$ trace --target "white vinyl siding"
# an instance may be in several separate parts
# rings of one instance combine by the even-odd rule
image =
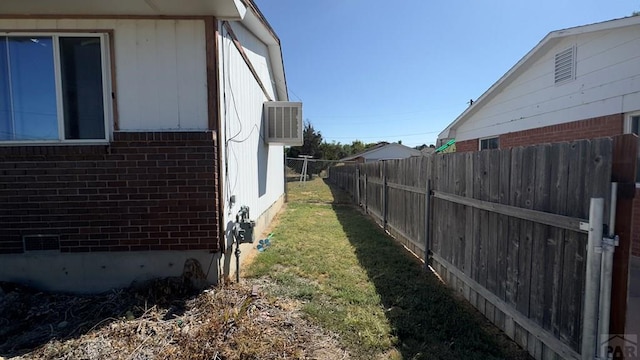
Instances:
[[[108,51],[112,51],[116,61],[112,66],[116,82],[117,118],[120,131],[157,131],[204,130],[208,129],[208,117],[205,34],[203,20],[105,19],[0,19],[0,33],[3,29],[35,31],[39,29],[73,31],[112,31],[114,48]],[[110,104],[108,111],[113,110]]]
[[[505,87],[488,100],[473,106],[478,106],[455,131],[456,141],[462,141],[585,119],[640,110],[640,33],[638,26],[591,32],[564,38],[545,52],[538,54],[536,58],[522,67],[522,72],[508,82]],[[569,48],[576,45],[575,79],[559,86],[554,82],[555,70],[555,54]]]
[[[121,43],[116,42],[116,68],[118,92],[118,105],[120,130],[199,130],[208,128],[207,109],[206,45],[203,21],[191,20],[117,20],[115,30],[115,40],[122,39]]]
[[[251,219],[256,219],[280,198],[284,193],[284,149],[283,145],[267,144],[264,138],[263,117],[263,104],[267,99],[224,26],[219,26],[219,50],[220,64],[219,68],[221,116],[224,124],[221,130],[223,153],[223,164],[221,171],[223,190],[221,197],[225,205],[225,223],[235,220],[235,216],[242,205],[249,205]],[[271,60],[267,46],[241,24],[237,22],[229,23],[271,98],[277,100],[271,68]],[[235,196],[235,205],[230,207],[229,200],[230,196]]]

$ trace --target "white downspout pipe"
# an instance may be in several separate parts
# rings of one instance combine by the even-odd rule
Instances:
[[[603,335],[607,335],[607,340],[609,333],[611,302],[612,275],[613,267],[613,257],[618,241],[615,235],[615,225],[617,198],[617,183],[613,182],[611,188],[611,201],[609,225],[608,238],[603,240],[602,249],[603,253],[602,255],[600,293],[600,313],[598,325],[598,334],[599,354],[600,359],[607,359],[607,346],[602,345]]]
[[[590,203],[589,224],[586,265],[585,288],[585,295],[583,311],[583,328],[581,352],[581,356],[583,360],[592,360],[596,358],[596,350],[598,326],[598,318],[600,274],[602,260],[601,249],[603,234],[604,204],[604,198],[592,198]]]

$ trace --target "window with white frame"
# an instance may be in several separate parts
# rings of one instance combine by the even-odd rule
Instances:
[[[624,128],[625,126],[625,133],[631,133],[640,136],[640,112],[635,112],[637,113],[632,113],[627,115],[625,121]],[[638,149],[639,154],[637,156],[636,183],[640,183],[640,145]]]
[[[105,140],[108,138],[107,83],[105,34],[4,34],[0,33],[0,144],[8,142],[69,141]]]
[[[499,147],[499,138],[497,137],[490,137],[492,138],[488,138],[480,139],[480,150],[491,149],[498,149]]]

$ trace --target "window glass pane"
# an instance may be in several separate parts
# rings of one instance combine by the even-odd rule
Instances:
[[[9,140],[13,138],[12,122],[10,109],[9,78],[9,73],[7,57],[7,37],[0,37],[0,140]]]
[[[48,37],[9,37],[8,56],[9,70],[9,83],[11,103],[13,112],[14,136],[15,140],[58,139],[58,129],[54,69],[52,39]]]
[[[488,149],[497,149],[499,146],[499,140],[498,136],[493,138],[483,139],[480,140],[480,148],[481,150]]]
[[[102,72],[100,38],[96,37],[61,37],[59,41],[60,45],[61,69],[65,133],[65,139],[105,139]]]
[[[640,116],[632,116],[631,119],[631,132],[634,134],[638,135],[640,130]]]
[[[640,183],[640,138],[638,138],[638,145],[636,157],[637,161],[636,167],[637,165],[636,172],[636,183]]]

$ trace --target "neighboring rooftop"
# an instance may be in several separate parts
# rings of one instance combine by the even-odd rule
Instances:
[[[465,122],[488,101],[492,99],[527,69],[528,65],[536,61],[540,58],[551,48],[568,36],[572,36],[604,30],[611,30],[640,24],[640,15],[616,19],[553,31],[546,35],[543,39],[487,90],[437,136],[440,139],[451,139],[456,137],[456,128],[460,125]]]
[[[343,158],[341,161],[352,161],[359,158],[363,158],[370,161],[381,160],[398,159],[413,156],[420,156],[422,155],[421,151],[409,147],[398,143],[391,143],[381,142],[375,146],[366,150],[366,151]],[[396,154],[389,154],[389,151],[394,153]]]

